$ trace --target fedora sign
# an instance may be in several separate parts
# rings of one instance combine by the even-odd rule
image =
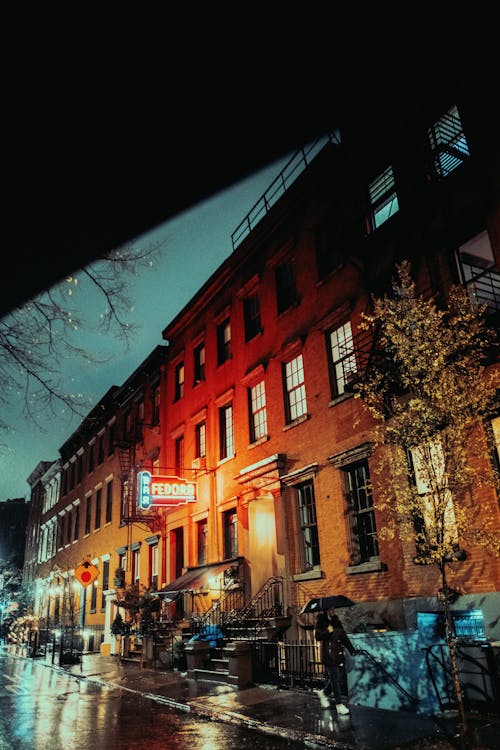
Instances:
[[[197,486],[196,482],[189,481],[176,476],[166,476],[152,475],[147,471],[141,471],[138,475],[138,504],[141,509],[147,509],[151,507],[174,507],[196,501],[196,494]]]

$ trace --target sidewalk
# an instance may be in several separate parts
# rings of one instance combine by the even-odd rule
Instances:
[[[454,746],[449,740],[456,734],[456,716],[431,718],[403,711],[398,712],[351,705],[351,714],[346,717],[337,715],[335,709],[322,709],[314,693],[295,690],[287,690],[267,685],[258,685],[243,689],[208,681],[200,682],[173,671],[142,669],[138,664],[118,662],[116,657],[93,654],[84,654],[81,665],[58,667],[42,659],[35,660],[55,669],[71,673],[77,678],[90,680],[99,684],[139,693],[150,699],[169,706],[174,710],[188,712],[206,719],[241,724],[270,736],[276,736],[313,748],[338,748],[344,750],[395,750],[402,748],[451,750]],[[500,715],[474,716],[469,717],[475,749],[500,750]]]

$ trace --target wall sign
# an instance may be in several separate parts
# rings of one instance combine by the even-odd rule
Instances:
[[[147,471],[141,471],[138,475],[138,504],[140,509],[147,509],[151,507],[173,507],[186,504],[190,502],[196,502],[197,483],[175,476],[166,476],[152,475]]]

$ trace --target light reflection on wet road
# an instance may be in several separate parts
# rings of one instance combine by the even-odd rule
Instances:
[[[148,699],[119,689],[104,687],[57,672],[33,661],[7,658],[0,654],[0,750],[133,750],[243,750],[250,747],[254,750],[278,750],[290,747],[286,741],[275,737],[269,737],[240,726],[202,720],[183,713],[178,713]]]

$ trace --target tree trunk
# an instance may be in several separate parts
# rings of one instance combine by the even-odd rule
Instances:
[[[440,592],[445,616],[445,631],[446,641],[449,649],[451,672],[455,696],[457,704],[459,718],[461,747],[465,749],[470,747],[467,721],[464,704],[457,658],[456,639],[454,635],[448,588],[446,580],[446,563],[441,569],[442,588]]]

